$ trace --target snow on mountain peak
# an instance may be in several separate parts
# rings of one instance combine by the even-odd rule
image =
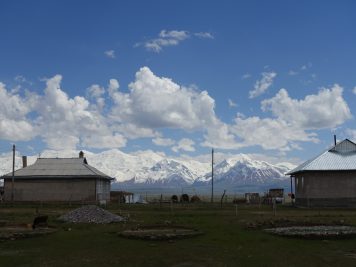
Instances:
[[[208,184],[211,180],[211,163],[198,161],[191,158],[186,159],[180,158],[175,159],[166,157],[163,153],[158,153],[151,150],[128,153],[123,152],[117,149],[112,149],[98,153],[84,151],[89,164],[112,177],[116,178],[116,183],[121,183],[133,185],[156,185],[171,186]],[[227,183],[231,184],[248,183],[256,184],[285,179],[284,174],[295,166],[288,163],[271,164],[267,162],[255,160],[249,156],[244,154],[239,154],[225,159],[214,165],[214,178],[217,183]],[[0,175],[10,172],[12,167],[12,153],[0,154]],[[67,151],[65,154],[57,151],[45,150],[40,157],[77,157],[80,151]],[[22,167],[21,155],[16,155],[16,169]],[[34,163],[38,156],[28,156],[28,163],[29,165]]]

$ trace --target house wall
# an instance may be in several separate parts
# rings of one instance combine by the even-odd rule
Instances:
[[[348,172],[335,171],[333,172],[308,172],[300,173],[295,175],[295,187],[296,205],[303,206],[333,206],[356,207],[356,171]]]
[[[96,179],[50,179],[15,179],[14,186],[14,201],[96,201]],[[5,179],[4,184],[4,188],[5,192],[4,197],[5,201],[11,201],[11,179]]]
[[[103,200],[110,201],[110,192],[111,184],[109,180],[105,179],[97,179],[96,182],[96,192],[97,200],[99,201]]]

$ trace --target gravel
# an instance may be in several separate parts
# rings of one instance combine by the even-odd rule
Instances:
[[[86,205],[88,206],[83,206],[68,213],[59,217],[59,220],[66,222],[75,223],[83,223],[104,224],[113,223],[117,222],[121,222],[125,220],[123,217],[116,215],[105,210],[97,206],[93,205]]]

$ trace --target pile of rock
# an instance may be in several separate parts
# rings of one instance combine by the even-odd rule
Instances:
[[[59,217],[59,220],[66,222],[75,223],[88,223],[101,224],[105,224],[124,221],[125,219],[122,217],[109,212],[97,206],[93,205],[86,205],[88,206],[83,206],[68,213]]]

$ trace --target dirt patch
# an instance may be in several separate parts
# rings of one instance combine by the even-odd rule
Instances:
[[[32,225],[30,224],[22,224],[20,225],[9,225],[0,227],[0,241],[9,240],[14,240],[18,239],[27,238],[45,235],[48,234],[55,232],[56,230],[55,228],[47,227],[32,229]]]
[[[297,237],[315,239],[343,238],[350,237],[356,237],[356,227],[348,226],[337,226],[333,225],[329,226],[323,225],[317,226],[302,226],[280,227],[272,228],[268,229],[264,229],[264,231],[270,233],[281,236],[292,237]]]
[[[152,225],[150,226],[138,226],[136,229],[126,230],[120,233],[119,232],[119,236],[127,238],[147,240],[168,240],[188,238],[198,236],[204,233],[196,229],[190,228],[184,226],[164,225]]]
[[[279,218],[277,219],[252,221],[248,222],[244,222],[245,226],[245,228],[250,229],[264,229],[268,228],[287,227],[301,226],[305,227],[312,226],[317,226],[326,225],[325,223],[321,222],[322,221],[301,220],[296,220],[285,218]],[[329,222],[327,225],[331,226],[343,226],[346,224],[345,220],[336,220],[338,221]]]

